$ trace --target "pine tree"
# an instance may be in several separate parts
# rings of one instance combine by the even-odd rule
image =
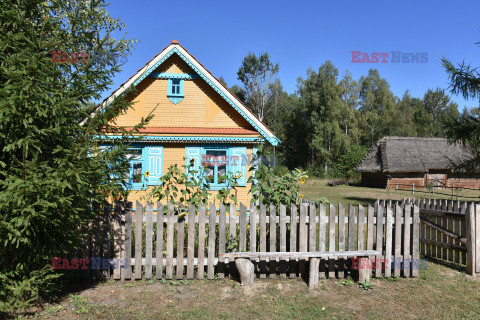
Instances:
[[[464,113],[459,117],[455,117],[459,112],[443,119],[447,137],[452,141],[459,141],[471,147],[474,155],[469,159],[453,163],[458,169],[476,173],[480,172],[480,117],[478,111],[473,108],[470,112]],[[456,66],[450,61],[443,56],[442,61],[443,67],[445,68],[450,80],[450,87],[452,94],[461,95],[466,99],[480,100],[480,73],[477,68],[473,67],[463,62]]]
[[[109,122],[131,106],[122,95],[115,99],[103,113],[89,102],[100,98],[100,94],[112,85],[111,77],[121,70],[116,56],[127,54],[133,44],[133,40],[115,40],[111,34],[126,27],[120,20],[111,18],[106,10],[104,1],[98,0],[47,1],[31,0],[5,0],[0,3],[0,151],[0,313],[31,305],[52,288],[58,276],[50,269],[52,255],[70,252],[77,245],[80,235],[79,226],[89,221],[94,215],[92,208],[98,207],[106,197],[121,195],[120,175],[126,164],[124,155],[129,134],[109,126]],[[100,153],[98,136],[103,135],[106,129],[126,137]]]

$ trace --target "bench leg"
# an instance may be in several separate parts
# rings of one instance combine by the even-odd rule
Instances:
[[[318,258],[310,258],[309,275],[309,289],[316,289],[314,288],[318,285],[319,279],[319,267],[320,259]]]
[[[248,259],[238,258],[240,259],[235,259],[235,263],[240,276],[241,284],[242,286],[247,287],[253,287],[254,281],[254,266],[252,262]]]
[[[361,258],[359,261],[359,283],[363,283],[371,281],[370,280],[370,271],[368,267],[371,264],[367,263],[369,262],[368,258]]]

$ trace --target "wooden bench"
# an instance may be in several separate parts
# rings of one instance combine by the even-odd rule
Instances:
[[[309,272],[309,289],[313,289],[317,286],[319,277],[319,267],[320,259],[343,258],[350,258],[357,257],[361,258],[359,262],[359,282],[363,283],[369,280],[370,277],[368,267],[369,264],[364,260],[371,256],[379,256],[380,252],[373,250],[365,250],[361,251],[346,251],[324,252],[237,252],[220,254],[220,257],[222,257],[235,260],[235,263],[240,275],[241,285],[245,287],[252,287],[254,282],[254,265],[250,260],[275,260],[279,259],[284,260],[288,259],[303,260],[309,260],[310,265]]]

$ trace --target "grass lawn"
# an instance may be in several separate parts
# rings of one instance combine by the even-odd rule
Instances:
[[[327,179],[307,179],[305,184],[301,185],[300,192],[304,195],[306,199],[316,200],[322,197],[329,199],[332,203],[353,204],[363,204],[361,205],[373,204],[378,199],[384,199],[401,200],[405,197],[457,200],[464,201],[480,201],[480,190],[462,190],[458,191],[458,198],[455,196],[451,197],[451,190],[436,190],[434,195],[426,190],[416,190],[414,195],[411,190],[401,190],[397,191],[389,189],[370,188],[355,186],[349,186],[341,185],[333,187],[326,186]]]
[[[388,279],[372,279],[373,289],[366,291],[356,283],[332,279],[323,280],[317,289],[310,291],[306,283],[298,279],[257,279],[254,288],[244,289],[235,280],[175,281],[143,281],[131,282],[111,281],[79,291],[66,297],[56,304],[49,305],[27,318],[58,319],[228,319],[402,319],[480,319],[480,278],[473,278],[461,272],[429,261],[427,269],[420,270],[420,277],[413,279],[398,278]]]

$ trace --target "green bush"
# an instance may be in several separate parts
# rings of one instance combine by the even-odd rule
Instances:
[[[251,190],[248,192],[252,194],[252,203],[258,202],[267,205],[273,204],[277,206],[280,204],[289,204],[294,203],[298,204],[303,196],[299,192],[300,184],[303,184],[308,177],[305,171],[298,169],[290,171],[265,165],[259,165],[258,168],[252,167],[250,169],[253,173],[249,178],[248,182],[251,182]],[[262,156],[262,148],[260,147],[257,154],[258,156]]]

